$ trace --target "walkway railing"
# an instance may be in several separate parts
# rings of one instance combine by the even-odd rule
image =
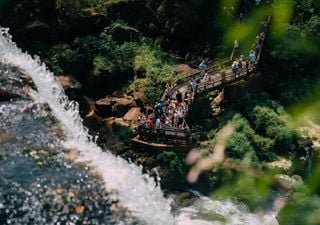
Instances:
[[[239,73],[234,74],[231,67],[231,63],[235,54],[235,48],[233,49],[232,56],[221,60],[208,66],[207,71],[212,76],[206,81],[204,81],[198,84],[197,84],[194,94],[200,94],[206,92],[211,91],[225,87],[233,84],[248,77],[256,72],[256,67],[260,59],[261,54],[266,32],[271,19],[269,15],[263,30],[264,34],[259,51],[256,55],[256,59],[255,63],[254,68],[250,68],[250,65],[247,65],[244,72],[240,66]],[[151,140],[157,142],[164,142],[168,144],[177,144],[185,146],[189,144],[191,133],[190,129],[188,127],[183,129],[181,128],[153,128],[139,127],[139,136],[147,140]],[[183,89],[187,90],[188,84],[191,78],[201,73],[199,71],[197,72],[186,76],[176,80],[172,84],[174,88],[172,92],[174,98],[176,91]],[[219,73],[223,67],[225,71],[224,76]]]
[[[182,129],[176,128],[155,128],[139,127],[138,132],[139,132],[139,136],[151,142],[155,142],[158,143],[162,141],[168,144],[177,144],[187,146],[189,143],[191,135],[191,132],[189,128]]]

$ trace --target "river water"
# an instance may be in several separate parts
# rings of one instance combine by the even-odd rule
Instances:
[[[255,224],[276,225],[275,213],[271,212],[263,215],[257,215],[249,212],[245,206],[231,201],[215,201],[204,196],[198,196],[196,201],[189,207],[174,206],[171,198],[164,198],[162,191],[149,176],[142,173],[142,168],[104,151],[97,146],[82,123],[77,103],[68,100],[60,84],[56,82],[53,75],[40,60],[22,52],[11,39],[7,29],[0,28],[0,83],[2,88],[8,89],[19,97],[0,102],[0,224],[117,224],[184,225],[193,224],[197,225],[208,224]],[[70,149],[78,151],[77,163],[67,159],[65,155]],[[30,77],[34,86],[30,84],[26,85],[26,77]],[[173,213],[172,206],[176,208]]]

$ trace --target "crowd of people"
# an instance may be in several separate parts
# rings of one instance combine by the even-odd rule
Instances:
[[[234,79],[241,75],[242,74],[247,74],[248,72],[252,72],[255,68],[256,63],[258,58],[257,58],[259,53],[265,36],[265,32],[263,31],[258,35],[257,34],[256,39],[254,43],[251,47],[251,50],[248,56],[248,59],[245,59],[243,55],[240,55],[240,58],[233,61],[231,66],[232,70],[233,77]]]
[[[207,82],[211,80],[211,77],[208,73],[207,66],[205,60],[202,60],[198,67],[200,72],[190,79],[186,89],[183,93],[179,90],[175,92],[173,87],[170,83],[166,84],[164,95],[164,100],[156,102],[153,108],[153,112],[149,115],[142,115],[139,119],[139,128],[160,129],[188,129],[188,126],[185,120],[185,118],[188,112],[189,106],[193,100],[195,94],[196,94],[198,85],[203,82]],[[254,70],[258,55],[260,51],[265,35],[264,29],[256,38],[249,55],[246,60],[242,54],[239,59],[234,60],[231,66],[233,77],[236,78],[242,74],[246,74]],[[222,69],[220,72],[222,83],[225,80],[226,70]],[[238,46],[239,42],[235,42]]]
[[[142,115],[139,120],[139,127],[143,128],[166,129],[187,129],[188,126],[185,120],[188,111],[188,107],[192,100],[194,96],[187,90],[183,95],[179,90],[175,93],[173,93],[173,87],[167,83],[165,91],[165,100],[163,101],[156,102],[153,108],[153,113],[147,116]]]

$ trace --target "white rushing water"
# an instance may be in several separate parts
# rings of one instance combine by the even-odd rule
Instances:
[[[79,114],[78,104],[68,100],[61,85],[55,80],[54,76],[38,58],[34,59],[29,55],[17,47],[8,33],[8,29],[0,28],[0,62],[18,68],[22,72],[31,77],[37,88],[37,94],[40,98],[42,102],[46,102],[50,107],[54,116],[60,121],[67,136],[66,147],[77,149],[80,154],[79,161],[87,162],[99,172],[105,182],[106,189],[109,191],[116,191],[118,200],[126,206],[138,218],[148,224],[155,225],[169,225],[174,224],[173,216],[170,213],[170,202],[164,198],[160,186],[156,187],[154,180],[142,174],[142,168],[135,165],[127,163],[123,158],[113,156],[110,152],[104,152],[93,142],[88,134],[88,130],[83,126],[81,118]]]
[[[277,213],[273,211],[262,213],[250,213],[246,206],[243,204],[236,203],[229,200],[221,201],[214,200],[210,198],[203,196],[199,195],[195,201],[190,207],[182,208],[179,212],[175,219],[177,224],[182,225],[244,225],[278,225],[276,218]]]
[[[64,145],[68,148],[76,149],[80,152],[79,161],[86,162],[98,171],[104,180],[106,189],[111,192],[115,191],[118,200],[122,203],[138,218],[146,224],[155,225],[205,225],[209,224],[214,225],[226,224],[235,225],[276,225],[278,224],[275,218],[276,213],[258,215],[251,213],[244,207],[229,201],[216,201],[206,197],[200,196],[191,207],[181,208],[174,219],[170,212],[170,201],[164,198],[161,190],[159,186],[156,187],[154,180],[142,174],[142,168],[127,162],[121,158],[114,156],[108,152],[103,152],[92,140],[83,124],[79,114],[78,104],[68,100],[60,84],[55,80],[54,76],[39,59],[35,59],[26,53],[22,52],[11,39],[7,29],[0,28],[0,63],[19,68],[20,71],[31,77],[37,88],[36,95],[39,101],[48,103],[54,116],[60,121],[67,137]]]

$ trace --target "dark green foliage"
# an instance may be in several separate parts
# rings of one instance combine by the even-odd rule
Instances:
[[[228,163],[238,164],[237,165],[238,170],[234,170],[229,168],[220,168],[214,171],[214,175],[218,178],[217,183],[219,186],[213,194],[214,199],[221,198],[228,198],[231,196],[240,201],[244,202],[253,210],[265,204],[270,198],[272,194],[270,187],[274,184],[274,180],[271,174],[264,174],[260,171],[250,166],[247,166],[245,162],[239,162],[236,160]]]
[[[259,159],[265,161],[263,160],[269,161],[273,160],[275,157],[274,153],[271,151],[274,151],[274,140],[272,140],[267,137],[262,136],[256,133],[256,131],[251,128],[249,121],[239,114],[236,114],[232,119],[231,123],[235,126],[236,130],[236,132],[244,135],[249,143],[251,147],[253,147],[255,152]]]
[[[133,134],[130,128],[128,127],[123,126],[119,126],[114,123],[112,125],[112,130],[117,134],[119,138],[125,145],[129,145],[131,143],[131,139]]]
[[[160,165],[161,165],[168,169],[173,174],[175,174],[182,177],[183,176],[185,176],[187,172],[187,167],[185,163],[184,162],[184,157],[174,152],[172,152],[164,151],[157,156],[157,159]]]
[[[253,110],[252,115],[252,119],[256,129],[260,132],[264,134],[275,142],[275,148],[279,151],[284,151],[288,150],[293,143],[295,134],[294,130],[289,127],[288,123],[288,119],[285,114],[279,115],[275,110],[265,107],[256,106]]]
[[[296,142],[297,136],[291,124],[291,118],[277,102],[271,100],[267,94],[262,93],[261,95],[256,96],[250,95],[250,94],[239,99],[232,105],[230,105],[231,111],[225,115],[225,124],[230,123],[235,127],[236,131],[227,142],[227,152],[229,156],[239,159],[241,159],[248,153],[250,153],[252,157],[252,161],[272,161],[276,159],[276,153],[284,153],[293,150],[294,145]],[[236,113],[238,110],[243,114]]]
[[[294,138],[294,134],[292,130],[289,128],[285,126],[278,126],[272,127],[273,126],[266,128],[266,135],[274,140],[276,145],[277,150],[280,151],[287,152],[287,151],[293,143]]]
[[[134,80],[131,84],[126,86],[126,91],[137,90],[144,90],[146,95],[153,102],[160,99],[163,92],[163,88],[166,83],[171,81],[177,77],[175,70],[176,64],[158,47],[149,39],[145,39],[135,42],[131,41],[117,42],[114,40],[115,30],[120,28],[136,31],[123,22],[117,21],[104,29],[98,36],[92,35],[76,38],[71,45],[64,44],[54,45],[47,54],[44,55],[44,60],[55,74],[67,73],[68,75],[72,75],[80,79],[84,87],[88,86],[90,80],[99,79],[99,82],[105,82],[106,88],[109,83],[119,80],[125,83],[133,76],[134,71],[138,75],[138,79]],[[86,65],[84,70],[79,70],[79,65]]]
[[[302,225],[300,224],[307,225],[319,225],[320,223],[319,219],[320,215],[320,199],[318,195],[314,195],[310,196],[303,192],[297,192],[293,194],[292,198],[288,204],[281,210],[278,216],[279,224]]]
[[[147,97],[153,102],[160,100],[163,93],[163,89],[166,83],[170,82],[178,77],[178,75],[175,70],[176,65],[174,61],[169,58],[164,52],[151,41],[146,38],[138,47],[134,58],[133,67],[134,71],[142,78],[134,80],[129,86],[127,90],[144,89]],[[143,83],[141,88],[141,82]]]
[[[238,133],[234,133],[228,140],[226,144],[226,149],[228,156],[237,158],[242,159],[246,154],[247,153],[252,153],[254,152],[254,148],[252,147],[250,142],[244,134]]]

